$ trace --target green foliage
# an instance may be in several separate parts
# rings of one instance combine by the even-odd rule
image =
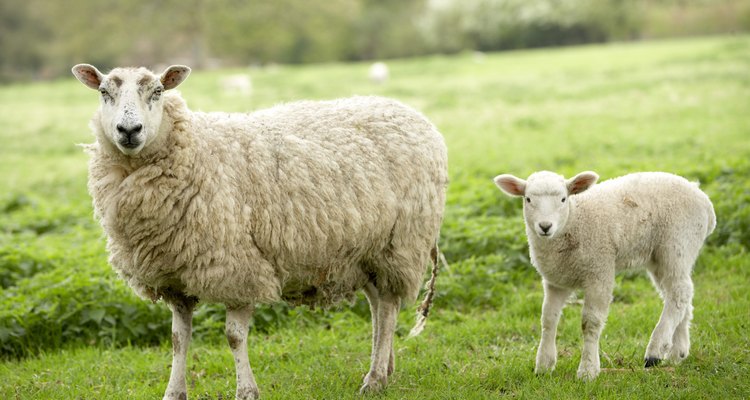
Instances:
[[[157,66],[172,62],[188,63],[193,68],[254,65],[273,63],[303,63],[409,57],[433,53],[454,53],[467,50],[487,51],[662,37],[741,32],[750,30],[750,0],[683,0],[679,1],[625,0],[349,0],[308,1],[300,0],[250,1],[226,0],[123,0],[119,1],[77,0],[54,2],[43,0],[7,0],[0,3],[0,82],[67,76],[72,65],[86,61],[106,70],[119,65]]]
[[[435,303],[426,331],[416,340],[403,340],[413,322],[413,303],[401,313],[396,343],[397,369],[383,398],[496,398],[500,396],[543,398],[630,398],[634,397],[743,398],[750,396],[750,345],[747,334],[750,270],[750,123],[746,117],[750,96],[750,37],[740,36],[495,54],[440,56],[389,62],[392,78],[382,86],[367,81],[367,64],[338,64],[252,69],[253,95],[243,99],[221,92],[220,78],[238,71],[197,72],[180,88],[192,109],[242,111],[303,98],[331,98],[360,93],[392,96],[423,111],[442,131],[449,149],[450,184],[440,245],[449,265],[439,273]],[[138,299],[108,265],[104,238],[92,212],[86,185],[86,156],[74,144],[93,140],[85,125],[97,105],[96,94],[70,78],[59,82],[1,87],[0,139],[0,339],[0,398],[151,398],[160,396],[169,374],[169,313],[165,306]],[[665,170],[698,181],[714,202],[718,225],[696,265],[694,275],[696,291],[691,355],[682,365],[642,372],[641,358],[662,303],[643,273],[620,275],[601,346],[604,375],[589,385],[575,380],[580,344],[580,301],[571,301],[559,329],[559,364],[554,374],[535,378],[532,372],[542,297],[541,282],[529,262],[519,199],[506,198],[491,181],[500,172],[524,176],[538,169],[554,170],[569,176],[582,170],[595,170],[605,179],[640,170]],[[368,304],[362,296],[333,310],[292,309],[283,305],[259,306],[250,337],[250,358],[265,398],[349,398],[355,393],[368,363],[370,325]],[[224,310],[220,305],[201,304],[196,312],[188,378],[192,395],[205,399],[231,396],[233,385],[232,359],[223,338]]]

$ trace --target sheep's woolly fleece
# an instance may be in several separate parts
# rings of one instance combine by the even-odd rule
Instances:
[[[94,200],[94,208],[107,236],[111,264],[141,297],[156,300],[174,290],[205,300],[233,305],[285,300],[294,303],[325,305],[351,294],[376,277],[378,288],[412,300],[416,297],[438,235],[443,213],[447,180],[447,152],[441,135],[422,115],[396,101],[375,97],[357,97],[335,101],[295,102],[248,114],[204,113],[190,111],[176,91],[164,92],[164,115],[158,136],[135,156],[123,156],[104,136],[98,112],[90,124],[98,140],[89,147],[89,190]]]

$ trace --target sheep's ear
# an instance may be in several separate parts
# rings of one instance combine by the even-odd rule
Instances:
[[[99,90],[100,85],[104,76],[98,69],[91,65],[87,64],[79,64],[72,67],[72,72],[77,79],[82,83],[88,87],[95,90]]]
[[[574,195],[582,192],[588,189],[596,183],[599,177],[596,173],[589,171],[579,173],[579,174],[571,178],[566,181],[567,190],[569,195]]]
[[[168,90],[176,87],[186,79],[189,75],[191,71],[189,67],[181,65],[174,65],[167,68],[160,76],[160,80],[165,90]]]
[[[512,175],[507,174],[503,174],[498,176],[494,178],[494,182],[501,191],[508,195],[513,197],[517,197],[524,196],[526,185],[526,181],[518,178]]]

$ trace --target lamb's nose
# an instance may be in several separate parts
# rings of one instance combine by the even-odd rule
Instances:
[[[142,124],[137,124],[131,127],[126,127],[118,123],[116,127],[118,131],[119,132],[128,136],[128,137],[138,133],[140,132],[142,128]]]
[[[543,232],[544,233],[548,233],[549,229],[552,227],[552,223],[548,222],[541,222],[540,221],[539,226]]]

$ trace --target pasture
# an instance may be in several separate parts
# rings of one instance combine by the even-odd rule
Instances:
[[[422,111],[444,134],[449,151],[450,184],[440,246],[449,264],[438,276],[436,301],[425,331],[417,338],[405,340],[414,320],[415,303],[402,306],[395,345],[396,371],[380,399],[531,398],[750,398],[750,36],[736,36],[506,52],[482,55],[473,53],[389,61],[391,79],[381,86],[367,81],[368,64],[328,64],[195,72],[179,87],[192,110],[245,112],[288,101],[372,94],[394,97]],[[135,297],[107,264],[104,239],[92,212],[86,185],[86,156],[76,144],[94,140],[86,125],[98,104],[97,95],[71,77],[61,81],[0,86],[0,399],[159,399],[167,384],[171,359],[169,312],[163,304],[149,304]],[[529,262],[520,204],[498,192],[491,179],[502,172],[524,177],[541,168],[571,176],[583,170],[595,170],[603,180],[636,171],[668,171],[699,182],[714,203],[718,223],[694,269],[695,292],[691,355],[682,363],[643,370],[644,349],[661,311],[661,301],[644,272],[619,275],[609,318],[600,342],[603,373],[591,384],[575,380],[582,340],[580,330],[581,301],[571,298],[558,329],[558,367],[552,375],[533,375],[543,292],[540,279]],[[369,365],[370,325],[366,300],[361,295],[354,303],[329,310],[290,309],[282,305],[259,307],[248,341],[250,361],[263,399],[354,398]],[[234,396],[234,364],[223,334],[224,310],[214,305],[201,305],[196,313],[188,367],[188,383],[192,399],[226,399]],[[254,88],[250,96],[221,91],[222,76],[248,72]]]

